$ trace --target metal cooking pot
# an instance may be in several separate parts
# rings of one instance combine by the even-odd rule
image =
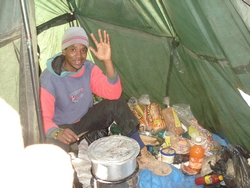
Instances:
[[[88,156],[91,161],[92,168],[91,170],[93,175],[97,178],[107,181],[117,181],[122,180],[128,177],[133,174],[136,169],[137,165],[136,158],[138,156],[140,149],[139,145],[134,139],[127,137],[119,135],[111,135],[113,136],[104,137],[97,140],[92,143],[89,147],[87,152]]]

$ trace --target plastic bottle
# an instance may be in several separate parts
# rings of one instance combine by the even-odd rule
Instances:
[[[205,150],[202,146],[201,139],[201,137],[196,137],[195,142],[195,143],[190,149],[189,166],[191,168],[196,171],[198,172],[196,173],[200,173],[205,152]]]
[[[214,174],[205,176],[199,177],[198,176],[195,180],[195,184],[198,185],[214,184],[219,182],[223,180],[223,176],[221,175]]]

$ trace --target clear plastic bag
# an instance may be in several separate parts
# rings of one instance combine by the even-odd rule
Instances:
[[[202,137],[203,142],[203,146],[205,150],[206,155],[208,155],[208,153],[213,147],[213,141],[212,134],[202,126],[200,125],[193,115],[189,105],[185,104],[174,104],[173,107],[183,125],[187,128],[189,136],[191,137],[190,143],[192,147],[194,144],[195,138],[198,136]]]
[[[143,96],[142,94],[138,100],[138,103],[144,105],[148,105],[152,102],[150,102],[150,98],[148,94],[143,94]]]
[[[127,103],[129,107],[133,107],[137,105],[138,103],[138,99],[135,97],[131,97],[128,101],[128,103]]]
[[[190,107],[190,105],[184,104],[176,104],[174,105],[173,106],[173,107],[178,116],[180,120],[183,124],[188,129],[191,124],[192,121],[195,120],[195,117],[194,117]]]

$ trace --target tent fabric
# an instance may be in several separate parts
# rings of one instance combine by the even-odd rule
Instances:
[[[0,69],[0,78],[1,82],[0,87],[0,97],[10,105],[20,116],[23,134],[23,140],[25,146],[40,142],[39,132],[38,128],[36,107],[35,106],[34,94],[32,86],[31,71],[31,67],[29,62],[28,49],[28,43],[27,43],[22,14],[20,1],[15,0],[13,1],[1,1],[0,10],[1,13],[0,20],[1,25],[0,30],[0,60],[1,64]],[[36,33],[34,11],[34,1],[27,1],[26,7],[29,15],[27,17],[34,37],[31,43],[36,46]],[[38,61],[35,49],[34,54],[36,71],[38,71]],[[9,134],[11,139],[13,133],[2,133],[5,134]],[[9,126],[7,124],[1,126]],[[13,118],[10,115],[9,119]],[[38,84],[38,78],[37,80],[37,86]]]
[[[249,71],[250,65],[250,37],[249,33],[250,23],[250,6],[242,0],[213,0],[209,1],[197,0],[174,1],[168,0],[145,1],[105,0],[37,0],[27,2],[31,28],[34,55],[36,59],[36,41],[40,49],[39,65],[43,71],[45,67],[45,63],[48,58],[60,51],[61,39],[65,29],[72,25],[78,25],[84,28],[88,35],[92,32],[97,35],[97,29],[107,30],[111,37],[112,50],[114,63],[123,85],[123,96],[128,99],[132,97],[139,97],[143,94],[149,94],[151,102],[156,102],[165,107],[163,103],[164,97],[168,94],[170,98],[170,105],[180,103],[189,104],[194,115],[200,124],[207,129],[233,144],[239,144],[250,150],[249,140],[250,136],[249,125],[250,109],[239,93],[238,88],[246,93],[250,93]],[[0,50],[1,70],[1,86],[0,95],[20,113],[27,143],[37,142],[38,133],[35,111],[35,104],[29,74],[30,68],[28,62],[26,44],[19,1],[2,1],[1,6]],[[171,55],[172,41],[179,39],[179,44]],[[103,69],[103,64],[89,54],[87,56]],[[169,71],[170,59],[173,58],[173,67]],[[76,20],[66,17],[61,15],[74,15]],[[36,28],[43,28],[36,37]],[[170,76],[170,82],[167,88],[167,77]],[[25,57],[17,56],[19,51]],[[89,44],[93,46],[93,41]]]
[[[99,28],[107,30],[111,37],[112,49],[115,66],[121,78],[123,86],[123,96],[128,99],[132,97],[139,97],[143,94],[149,94],[151,101],[159,103],[164,107],[163,101],[168,93],[171,105],[178,103],[189,104],[199,123],[212,132],[218,134],[232,144],[241,144],[249,149],[249,107],[243,99],[237,89],[239,88],[249,94],[249,74],[247,69],[250,59],[249,15],[249,6],[242,1],[201,1],[197,0],[177,1],[164,0],[160,1],[118,1],[96,0],[88,1],[70,0],[70,7],[66,8],[66,3],[57,3],[57,9],[53,7],[52,3],[44,1],[35,1],[40,5],[47,5],[48,12],[54,12],[55,16],[68,12],[70,8],[74,11],[78,24],[86,30],[89,35],[92,31],[96,35]],[[53,28],[46,31],[48,36],[55,32],[58,37],[43,38],[38,35],[38,43],[47,49],[49,41],[53,40],[56,47],[50,47],[60,49],[60,36],[68,25],[62,25],[59,32]],[[180,43],[175,52],[173,69],[169,71],[169,67],[172,45],[172,41],[178,37]],[[171,73],[169,88],[166,88],[167,74]],[[104,68],[101,62],[94,58],[95,63]],[[39,64],[45,64],[44,58]],[[55,51],[51,50],[50,55]],[[89,44],[93,46],[93,41]]]
[[[225,143],[238,144],[250,150],[250,131],[249,127],[250,117],[250,108],[237,89],[241,89],[245,94],[250,94],[250,16],[250,6],[244,0],[212,0],[208,1],[200,0],[157,0],[153,1],[105,0],[20,0],[0,1],[0,59],[1,63],[0,70],[0,97],[6,101],[20,116],[22,127],[24,146],[30,145],[41,142],[41,137],[39,118],[40,110],[36,100],[38,89],[39,68],[43,71],[48,58],[61,51],[61,41],[64,30],[71,26],[80,26],[84,28],[89,36],[92,31],[96,36],[98,29],[107,30],[111,38],[113,60],[115,68],[120,76],[123,87],[123,96],[127,99],[145,94],[150,95],[150,101],[158,103],[164,108],[163,99],[169,97],[171,106],[177,104],[189,104],[193,114],[200,124],[213,133],[217,134]],[[140,171],[140,187],[195,187],[192,177],[186,178],[180,171],[173,168],[173,173],[166,177],[159,177],[146,170]],[[20,2],[24,2],[27,7],[27,15],[31,33],[31,41],[27,36]],[[88,52],[88,57],[104,70],[104,65]],[[90,39],[90,46],[94,45]],[[39,58],[36,51],[40,51]],[[3,133],[9,134],[11,139],[12,133]],[[34,81],[31,75],[35,75]],[[31,67],[34,62],[34,69]]]

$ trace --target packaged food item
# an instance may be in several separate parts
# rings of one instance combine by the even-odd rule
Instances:
[[[173,148],[176,152],[178,154],[185,154],[189,153],[190,146],[188,141],[187,139],[180,136],[174,136],[176,137],[172,137],[170,138],[170,142],[171,148]]]
[[[205,151],[201,144],[201,137],[196,137],[195,144],[191,147],[189,152],[190,154],[189,163],[189,167],[197,171],[197,173],[200,173],[201,170],[204,157]]]
[[[176,153],[174,149],[170,147],[165,148],[161,149],[161,161],[166,162],[164,163],[172,164],[174,161],[174,157]]]
[[[128,101],[128,103],[127,103],[133,113],[137,118],[140,124],[139,127],[139,131],[141,132],[146,131],[147,127],[147,122],[145,121],[144,114],[146,105],[150,103],[150,100],[148,95],[143,95],[138,99],[135,97],[131,97]]]
[[[195,140],[196,137],[200,136],[200,134],[198,130],[193,126],[195,125],[190,125],[188,129],[188,133],[192,140]]]
[[[146,131],[147,127],[147,123],[144,118],[144,112],[140,106],[141,105],[136,104],[135,106],[130,106],[130,108],[133,113],[137,118],[140,124],[139,129],[141,132]]]
[[[174,137],[173,133],[169,131],[164,131],[164,133],[163,137],[165,140],[166,146],[171,146],[171,137]]]
[[[203,176],[195,178],[195,181],[196,185],[201,185],[214,184],[219,182],[223,180],[223,176],[221,175],[213,174],[211,175]]]
[[[208,154],[209,151],[213,149],[213,140],[211,132],[210,132],[201,125],[199,124],[197,120],[194,116],[191,110],[190,105],[184,104],[174,104],[173,107],[177,115],[182,124],[188,131],[188,136],[191,137],[191,143],[190,143],[192,146],[192,141],[195,141],[195,139],[197,136],[201,136],[202,137],[206,140],[206,144],[205,148],[206,152],[204,153]]]
[[[148,105],[147,106],[145,110],[144,116],[148,126],[147,129],[148,130],[154,132],[152,133],[157,133],[161,131],[166,129],[166,124],[162,115],[162,111],[160,105],[156,103],[152,103]]]
[[[168,108],[166,108],[162,109],[162,114],[164,121],[165,121],[167,130],[172,132],[172,133],[176,135],[180,135],[184,133],[184,128],[183,130],[182,125],[174,109],[175,108],[170,107]]]

